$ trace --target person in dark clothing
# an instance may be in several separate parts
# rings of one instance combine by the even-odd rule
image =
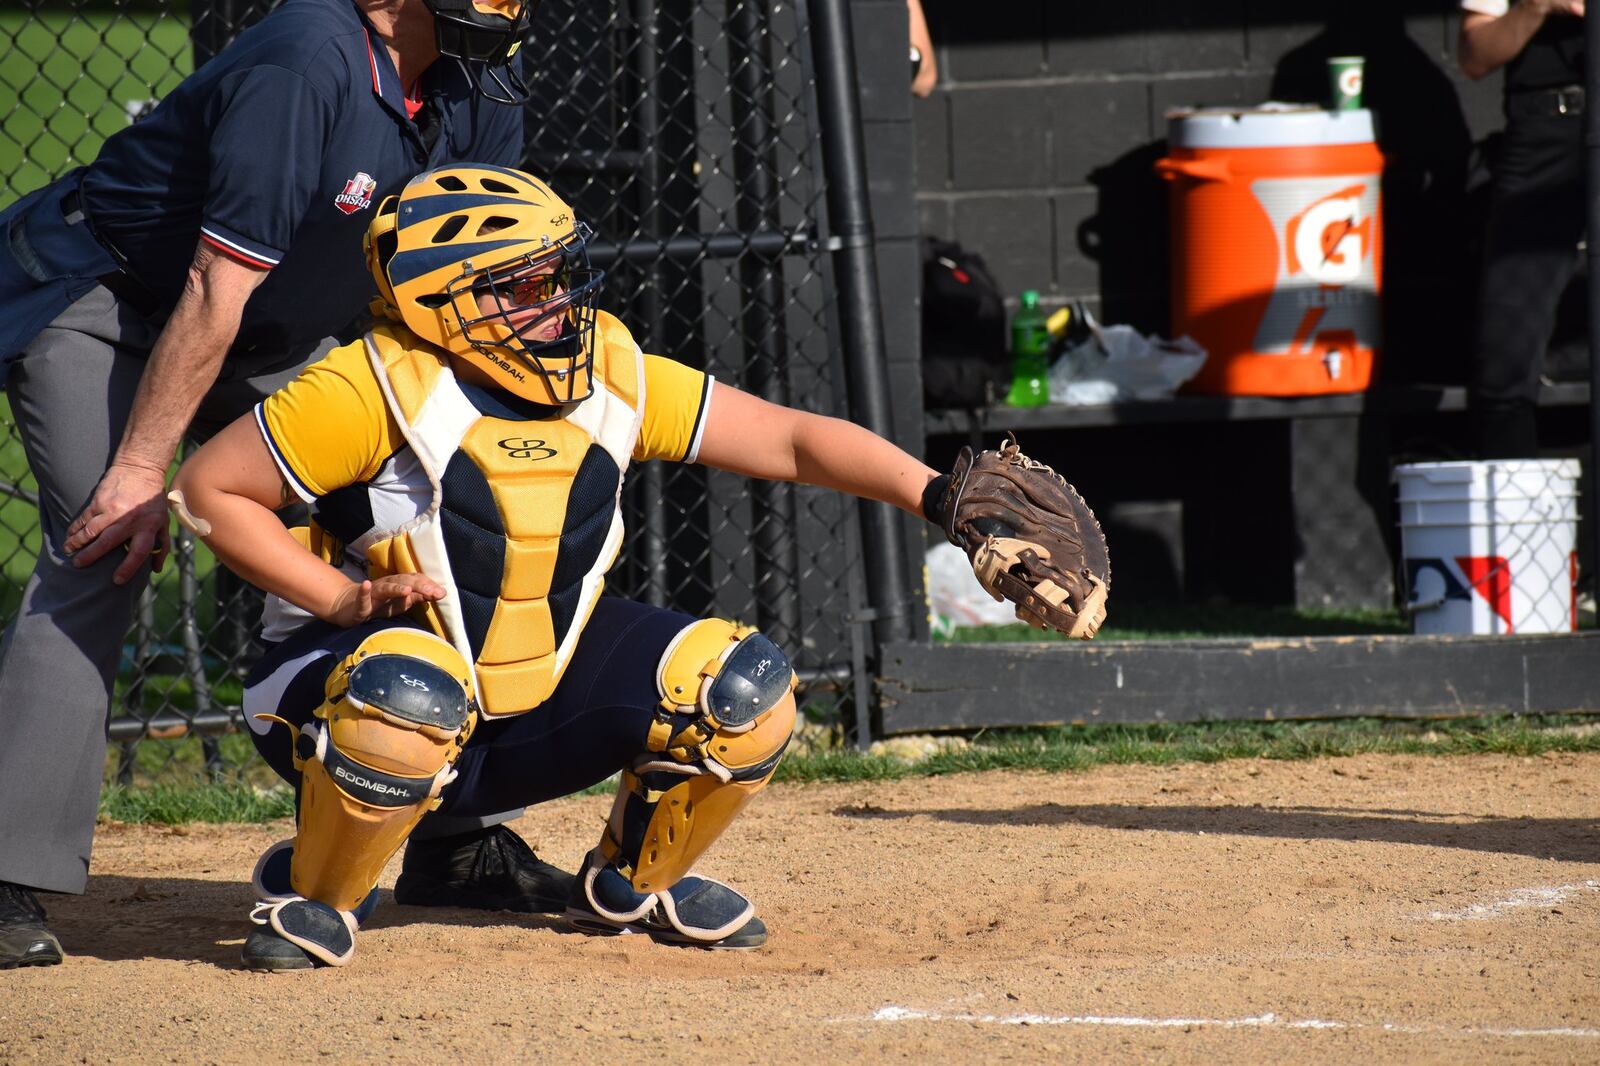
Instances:
[[[147,118],[109,138],[94,162],[21,199],[0,214],[0,369],[39,491],[43,547],[0,651],[0,967],[58,964],[64,956],[35,892],[84,892],[104,763],[110,691],[135,601],[167,550],[166,474],[185,432],[202,440],[247,410],[333,347],[376,295],[360,242],[377,203],[432,166],[461,161],[517,165],[523,149],[523,84],[512,58],[527,37],[537,0],[286,0],[173,90]],[[407,852],[404,902],[534,910],[564,907],[571,877],[543,863],[498,818],[435,824],[437,835]]]
[[[1506,124],[1502,148],[1495,165],[1480,280],[1471,387],[1477,449],[1483,459],[1535,457],[1537,453],[1536,406],[1544,354],[1552,336],[1559,299],[1577,263],[1576,246],[1584,231],[1583,127],[1585,62],[1582,0],[1461,0],[1460,66],[1474,80],[1504,68]]]

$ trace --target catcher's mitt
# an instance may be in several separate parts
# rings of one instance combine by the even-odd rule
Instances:
[[[1018,619],[1041,629],[1052,628],[1072,638],[1092,639],[1105,617],[1110,574],[1107,542],[1094,514],[1075,489],[1047,465],[1023,455],[1013,435],[997,450],[974,454],[970,447],[963,448],[951,473],[931,483],[923,505],[929,519],[942,527],[950,542],[966,550],[980,584],[996,599],[1014,602]]]

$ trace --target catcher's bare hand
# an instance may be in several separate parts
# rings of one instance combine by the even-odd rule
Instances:
[[[447,593],[443,585],[419,573],[400,573],[351,584],[337,596],[324,620],[346,628],[374,618],[390,618],[405,614],[420,603],[437,601]]]
[[[950,474],[932,481],[923,502],[926,516],[942,528],[950,541],[965,550],[981,585],[996,599],[1013,602],[1019,619],[1041,629],[1051,628],[1073,638],[1092,639],[1105,618],[1110,576],[1108,548],[1097,519],[1077,491],[1050,467],[1023,454],[1013,436],[997,451],[974,452],[963,447]]]

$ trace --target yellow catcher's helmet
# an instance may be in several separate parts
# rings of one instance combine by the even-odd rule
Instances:
[[[549,404],[575,403],[590,396],[596,301],[604,274],[588,264],[589,228],[574,220],[572,208],[539,179],[516,170],[476,164],[444,167],[420,175],[381,204],[366,236],[366,255],[382,301],[413,333],[487,371],[500,387],[531,401]]]

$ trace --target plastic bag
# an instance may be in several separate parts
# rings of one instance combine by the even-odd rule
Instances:
[[[1017,621],[1014,606],[1007,602],[997,601],[978,583],[965,553],[955,545],[946,542],[937,544],[929,549],[926,560],[929,601],[934,615],[933,628],[935,635],[948,637],[956,626],[984,626],[1012,624]]]
[[[1142,334],[1126,324],[1106,327],[1090,321],[1090,337],[1063,352],[1049,370],[1050,402],[1064,404],[1103,404],[1127,399],[1146,400],[1167,398],[1198,373],[1208,353],[1187,335],[1174,340]]]

